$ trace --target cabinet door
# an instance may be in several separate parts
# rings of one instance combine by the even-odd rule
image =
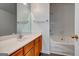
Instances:
[[[24,47],[24,55],[27,54],[28,50],[29,52],[31,48],[32,49],[34,46],[34,41],[33,41],[29,43],[25,46]]]
[[[40,37],[36,38],[35,43],[35,56],[39,56],[40,53],[42,49],[42,36],[38,36]]]
[[[24,56],[34,56],[35,55],[34,52],[34,48],[33,48]]]
[[[42,36],[38,36],[40,37],[36,38],[35,43],[35,54],[37,57],[40,53],[42,49]]]
[[[37,44],[35,44],[35,56],[39,56],[39,45]]]
[[[11,56],[23,56],[23,48],[19,50],[12,54]]]

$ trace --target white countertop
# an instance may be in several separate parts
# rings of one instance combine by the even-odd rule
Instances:
[[[32,41],[36,38],[42,34],[40,33],[36,33],[38,34],[28,34],[30,35],[26,34],[28,35],[25,34],[23,37],[23,39],[17,39],[16,37],[12,38],[6,40],[0,41],[0,53],[7,53],[5,54],[9,55],[16,51],[27,44]]]

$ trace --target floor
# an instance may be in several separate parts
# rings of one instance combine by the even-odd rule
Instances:
[[[54,54],[55,53],[48,54],[42,53],[39,55],[44,56],[64,56],[66,55]]]

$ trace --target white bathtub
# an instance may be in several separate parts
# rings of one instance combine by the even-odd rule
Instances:
[[[75,47],[74,49],[75,43],[76,40],[71,38],[72,37],[66,36],[64,36],[62,41],[61,39],[63,38],[60,36],[50,36],[50,43],[51,41],[50,49],[51,53],[54,53],[64,55],[72,55],[72,57],[75,53],[74,54],[75,51]]]

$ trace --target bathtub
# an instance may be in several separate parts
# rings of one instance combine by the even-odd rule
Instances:
[[[50,43],[50,49],[51,53],[59,54],[64,55],[70,56],[69,55],[73,56],[75,53],[74,54],[75,51],[75,47],[74,49],[75,43],[76,40],[71,38],[70,36],[63,36],[63,38],[62,40],[62,36],[50,36],[50,41],[51,45]]]

